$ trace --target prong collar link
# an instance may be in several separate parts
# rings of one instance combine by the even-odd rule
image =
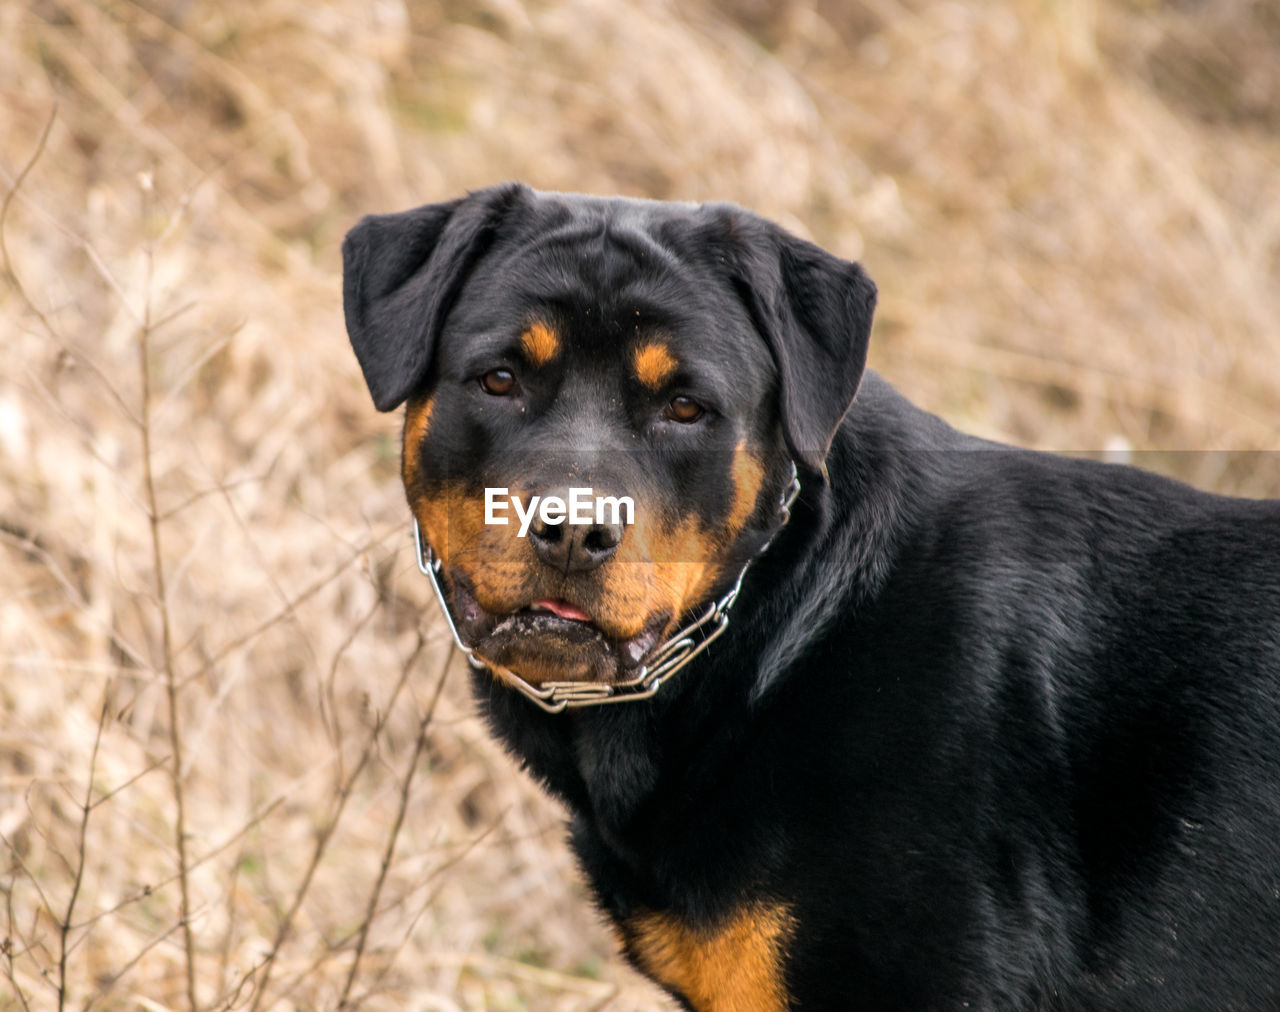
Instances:
[[[493,669],[504,682],[521,692],[548,713],[557,713],[564,710],[647,699],[656,694],[662,685],[719,637],[729,625],[729,612],[739,593],[744,576],[757,557],[764,553],[790,518],[790,511],[801,489],[796,466],[792,461],[790,481],[783,491],[779,503],[779,523],[772,536],[740,570],[733,584],[724,595],[709,604],[701,615],[663,642],[633,679],[614,683],[591,681],[547,682],[535,687],[514,672],[482,660],[462,641],[445,598],[439,577],[442,565],[423,537],[416,517],[412,524],[418,567],[429,579],[457,646],[474,669]]]

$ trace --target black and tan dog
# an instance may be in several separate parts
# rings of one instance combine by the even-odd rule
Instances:
[[[344,244],[346,326],[378,409],[406,404],[403,475],[427,570],[437,577],[457,636],[479,665],[474,693],[495,734],[572,813],[572,845],[629,959],[689,1007],[707,1012],[873,1009],[1280,1009],[1280,503],[1219,498],[1137,470],[1011,449],[960,435],[863,370],[876,291],[862,270],[741,209],[539,193],[512,184],[359,223]],[[579,486],[635,502],[634,522],[533,520],[527,532],[485,521],[486,488],[528,499]]]

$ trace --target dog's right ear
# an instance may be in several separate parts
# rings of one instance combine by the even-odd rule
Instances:
[[[700,210],[707,224],[697,234],[719,270],[725,270],[770,351],[778,371],[779,415],[785,440],[795,462],[826,478],[826,459],[836,432],[855,397],[864,371],[877,293],[876,287],[860,265],[838,257],[760,217],[730,204],[705,204]]]
[[[365,216],[347,235],[343,243],[343,302],[347,332],[376,407],[381,412],[396,409],[426,377],[444,320],[470,270],[488,248],[504,216],[530,192],[521,184],[507,184],[474,192],[466,197],[397,213]]]

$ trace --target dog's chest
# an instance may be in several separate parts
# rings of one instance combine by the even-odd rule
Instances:
[[[782,1012],[788,1006],[782,963],[783,952],[796,924],[785,906],[758,902],[743,906],[712,926],[694,926],[668,913],[641,912],[617,924],[624,948],[640,969],[669,989],[681,994],[698,1012]]]

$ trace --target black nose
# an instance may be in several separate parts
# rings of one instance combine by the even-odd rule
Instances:
[[[540,514],[531,524],[528,536],[539,558],[548,565],[563,573],[585,572],[599,567],[616,553],[624,535],[625,527],[622,523],[570,523],[567,518],[558,524],[544,523]],[[568,489],[557,489],[547,494],[568,500]]]

